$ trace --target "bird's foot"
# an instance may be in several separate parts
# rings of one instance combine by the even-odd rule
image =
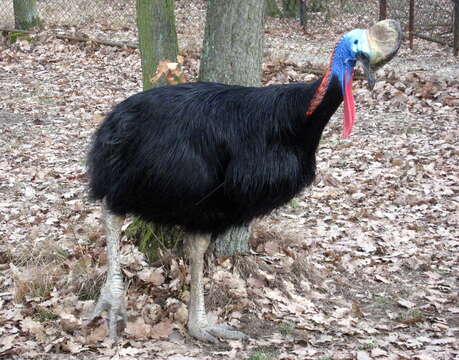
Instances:
[[[108,310],[108,321],[109,335],[112,340],[116,340],[119,332],[123,331],[127,324],[127,314],[124,299],[124,288],[121,276],[114,276],[107,279],[107,280],[103,287],[95,308],[87,323],[90,324],[95,318],[99,317],[104,310]]]
[[[220,342],[217,338],[237,340],[243,340],[248,338],[248,336],[241,332],[236,330],[232,327],[226,324],[202,325],[195,324],[191,325],[189,323],[188,328],[189,334],[199,340],[207,342],[216,343]]]

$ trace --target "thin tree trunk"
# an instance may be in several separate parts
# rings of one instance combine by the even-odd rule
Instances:
[[[415,23],[414,15],[415,1],[413,0],[409,0],[409,45],[410,49],[413,49],[414,35],[414,21]]]
[[[306,32],[307,30],[307,0],[300,0],[300,23],[302,26],[304,31]]]
[[[136,0],[137,21],[143,78],[143,89],[147,90],[153,87],[166,84],[163,79],[154,83],[150,82],[151,76],[155,74],[159,61],[163,60],[176,61],[178,50],[174,10],[174,0]],[[128,235],[138,240],[137,245],[141,251],[145,253],[150,262],[154,262],[158,258],[158,248],[175,248],[177,243],[182,241],[183,235],[179,229],[172,227],[145,222],[137,217],[127,230]]]
[[[250,86],[259,86],[261,82],[261,73],[263,42],[263,22],[265,7],[264,1],[254,0],[208,0],[205,32],[199,77],[201,81],[209,81]],[[228,256],[238,253],[247,253],[249,248],[248,243],[250,235],[250,224],[245,226],[231,228],[225,233],[220,235],[213,241],[214,247],[214,253],[218,256]]]
[[[387,19],[387,0],[379,0],[379,20],[382,20]]]
[[[459,0],[455,0],[454,3],[454,35],[453,48],[453,52],[454,56],[459,56]]]
[[[164,60],[175,61],[178,54],[177,36],[176,34],[174,8],[174,0],[137,0],[136,3],[138,34],[139,32],[139,45],[141,56],[143,79],[143,88],[146,90],[154,86],[165,84],[160,82],[152,84],[150,79],[156,71],[159,61]]]
[[[40,25],[40,21],[37,8],[36,0],[14,0],[13,3],[15,22],[15,26],[17,29],[26,30],[32,27]]]

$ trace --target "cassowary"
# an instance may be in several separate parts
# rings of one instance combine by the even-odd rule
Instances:
[[[213,235],[221,233],[230,227],[249,223],[252,219],[265,215],[287,202],[313,181],[315,173],[315,155],[323,129],[344,99],[344,136],[349,136],[355,119],[355,107],[352,92],[352,74],[358,59],[363,65],[371,89],[374,83],[373,71],[396,55],[401,42],[400,24],[392,20],[385,20],[366,30],[357,29],[346,33],[334,48],[328,70],[322,78],[314,82],[258,87],[231,86],[215,83],[192,83],[156,88],[133,95],[116,106],[96,131],[88,157],[90,198],[102,200],[107,234],[108,262],[108,276],[90,320],[100,315],[103,310],[109,310],[109,335],[116,339],[118,321],[125,325],[127,320],[119,255],[119,242],[124,216],[129,213],[159,224],[179,225],[186,231],[191,263],[191,285],[188,324],[189,334],[201,340],[215,342],[218,338],[241,339],[246,335],[225,325],[212,325],[208,323],[204,302],[203,279],[203,257]]]

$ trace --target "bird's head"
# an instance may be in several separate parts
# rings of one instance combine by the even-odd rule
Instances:
[[[355,106],[352,91],[352,73],[357,61],[361,63],[368,82],[369,89],[372,90],[375,84],[375,78],[374,74],[376,70],[391,60],[396,54],[401,44],[402,38],[402,32],[399,23],[393,20],[384,20],[375,24],[367,30],[356,29],[346,33],[336,46],[334,52],[331,65],[331,72],[339,79],[344,99],[344,128],[343,137],[347,137],[350,133],[355,120]]]

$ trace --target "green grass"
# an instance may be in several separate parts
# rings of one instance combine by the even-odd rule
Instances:
[[[288,204],[289,206],[293,208],[297,208],[300,207],[300,204],[298,200],[294,199],[292,199]]]
[[[274,353],[271,352],[266,350],[256,350],[249,356],[248,360],[274,360]]]
[[[38,321],[41,322],[53,321],[59,319],[59,316],[53,312],[47,309],[43,308],[39,308],[35,314],[34,314],[33,318]]]
[[[138,218],[135,218],[131,225],[127,228],[126,233],[129,238],[134,239],[139,250],[145,254],[149,262],[151,263],[159,259],[160,255],[160,250],[171,249],[175,254],[179,248],[180,250],[184,237],[184,232],[178,227],[172,227],[144,222]]]
[[[375,348],[376,346],[377,345],[372,342],[367,342],[369,343],[363,343],[359,348],[362,350],[371,350]]]
[[[407,323],[415,323],[424,321],[425,317],[424,313],[420,309],[416,308],[413,308],[408,310],[408,311],[404,313],[400,313],[398,319],[399,321]]]
[[[10,32],[9,35],[9,39],[11,43],[14,43],[19,40],[25,40],[30,42],[34,39],[32,37],[27,34],[26,34],[19,32]]]
[[[382,306],[385,306],[393,304],[394,302],[391,298],[382,296],[375,296],[373,299],[374,302]]]
[[[277,328],[280,333],[285,336],[290,335],[295,329],[295,324],[287,321],[288,322],[284,322],[277,325]]]
[[[407,133],[405,134],[417,134],[421,132],[421,130],[420,129],[412,128],[407,128],[405,132]]]

